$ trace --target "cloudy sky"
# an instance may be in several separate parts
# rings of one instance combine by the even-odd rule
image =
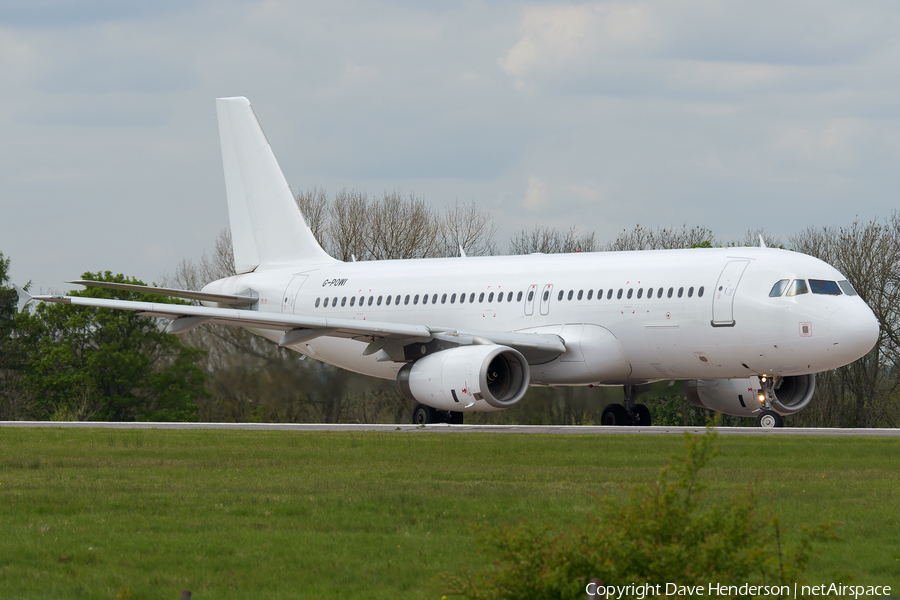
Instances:
[[[457,201],[479,203],[501,225],[501,248],[515,231],[539,224],[595,230],[601,243],[634,226],[706,225],[722,240],[742,238],[749,228],[762,228],[784,238],[808,226],[840,225],[889,215],[896,207],[900,185],[900,4],[895,1],[816,2],[675,0],[580,4],[497,2],[266,2],[4,0],[0,14],[0,250],[11,259],[13,280],[57,291],[85,271],[112,270],[155,282],[183,258],[198,258],[228,223],[213,98],[243,94],[250,99],[292,188],[414,192],[438,207]]]

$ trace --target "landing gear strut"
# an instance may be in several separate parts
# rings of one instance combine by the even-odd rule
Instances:
[[[758,415],[756,421],[758,427],[768,428],[779,427],[783,427],[783,419],[780,414],[771,409],[771,402],[775,397],[775,390],[777,383],[776,378],[761,375],[760,380],[762,387],[760,391],[762,402],[762,410]]]
[[[610,404],[605,407],[601,415],[601,424],[613,426],[651,426],[651,416],[649,410],[645,405],[636,403],[638,396],[651,388],[647,383],[639,385],[624,385],[625,396],[623,404]]]

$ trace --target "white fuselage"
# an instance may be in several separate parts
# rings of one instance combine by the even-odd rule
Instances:
[[[259,298],[256,310],[352,319],[417,324],[453,329],[553,333],[565,340],[566,353],[549,359],[529,360],[532,385],[607,385],[669,379],[739,378],[760,374],[783,376],[813,373],[842,366],[866,354],[878,338],[878,321],[858,295],[827,295],[811,293],[770,297],[770,290],[778,280],[846,280],[836,269],[817,259],[795,252],[764,248],[728,248],[405,260],[345,263],[341,262],[273,267],[211,283],[203,291],[232,294],[253,290]],[[362,355],[370,340],[321,337],[293,348],[335,366],[381,378],[394,379],[402,364]],[[276,342],[284,332],[255,330]]]

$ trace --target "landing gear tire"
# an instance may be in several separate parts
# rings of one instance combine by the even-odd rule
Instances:
[[[644,404],[635,404],[634,409],[634,426],[651,426],[651,417],[649,409]]]
[[[614,403],[606,406],[603,410],[601,416],[601,424],[607,426],[623,426],[632,424],[633,421],[624,406],[620,404]]]
[[[763,410],[757,417],[756,421],[758,427],[765,428],[778,428],[783,427],[783,419],[781,415],[771,410]]]
[[[423,404],[417,404],[414,409],[412,415],[412,423],[415,425],[423,425],[440,422],[443,422],[437,411],[431,407]]]

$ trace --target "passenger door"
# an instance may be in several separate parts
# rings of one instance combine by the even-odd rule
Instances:
[[[712,319],[710,324],[714,327],[731,327],[735,325],[735,321],[733,317],[733,304],[735,292],[745,269],[750,261],[746,260],[732,260],[726,264],[718,280],[713,296]]]

